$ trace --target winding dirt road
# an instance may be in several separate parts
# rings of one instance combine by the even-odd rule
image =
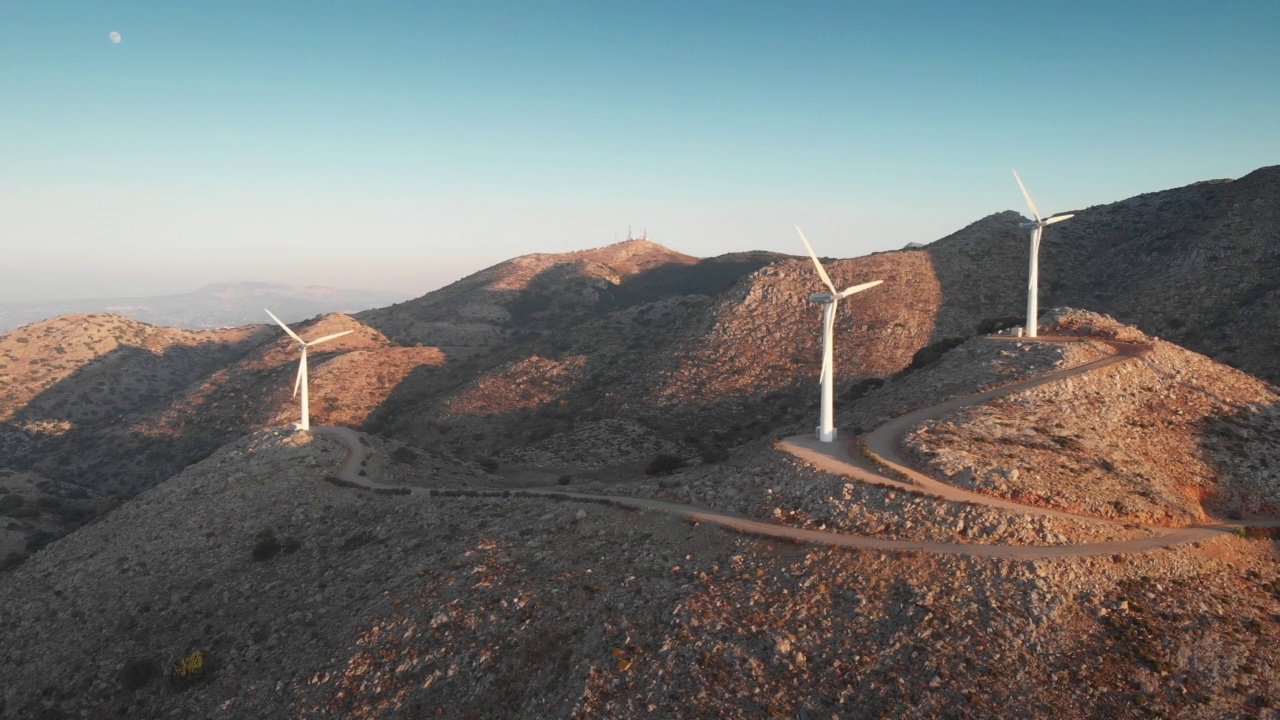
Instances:
[[[482,496],[545,496],[662,512],[760,536],[832,546],[887,551],[908,551],[988,557],[1032,559],[1131,553],[1170,547],[1183,543],[1205,540],[1238,530],[1244,523],[1200,525],[1174,529],[1154,526],[1143,526],[1162,534],[1138,539],[1089,544],[1048,546],[1018,546],[910,541],[805,529],[763,522],[728,512],[676,502],[625,496],[609,496],[530,487],[519,491],[477,491]],[[938,481],[914,469],[898,449],[896,440],[911,427],[967,406],[983,403],[1000,396],[1052,382],[1141,357],[1150,347],[1117,341],[1102,341],[1117,351],[1114,355],[1068,369],[954,399],[897,417],[864,436],[865,446],[874,459],[905,477],[907,481],[890,478],[859,466],[841,443],[820,443],[808,436],[794,436],[778,442],[776,447],[831,473],[874,484],[937,496],[945,500],[970,503],[1031,514],[1065,518],[1116,526],[1124,523],[1036,507],[966,491]],[[379,485],[357,474],[369,451],[356,431],[343,427],[316,427],[313,432],[335,438],[349,450],[337,471],[340,479],[370,489],[389,489],[421,495],[432,494],[426,488]],[[1085,338],[1044,336],[1033,340],[1021,337],[1020,342],[1082,342]],[[1275,525],[1270,522],[1249,525]]]

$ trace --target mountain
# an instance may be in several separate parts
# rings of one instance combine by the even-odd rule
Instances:
[[[1280,166],[1264,167],[1236,180],[1206,181],[1078,211],[1076,217],[1047,230],[1041,256],[1051,270],[1040,275],[1048,282],[1048,302],[1097,310],[1274,382],[1280,381],[1280,356],[1273,350],[1280,342],[1280,199]]]
[[[1004,717],[1265,717],[1277,695],[1280,582],[1274,540],[1255,533],[1216,531],[1160,549],[1130,549],[1163,527],[1134,524],[1170,509],[1163,521],[1178,527],[1221,510],[1258,508],[1279,483],[1254,476],[1255,464],[1274,460],[1277,393],[1266,383],[1093,313],[1055,309],[1046,316],[1046,334],[1076,335],[1077,342],[1048,344],[972,338],[845,403],[844,428],[857,419],[877,428],[902,412],[998,384],[1044,380],[905,429],[905,446],[947,483],[979,493],[961,502],[820,470],[765,439],[745,442],[724,459],[655,478],[637,470],[613,478],[608,495],[672,500],[780,526],[908,541],[907,551],[858,550],[730,533],[709,523],[565,497],[527,495],[448,456],[361,435],[360,478],[396,485],[375,493],[334,480],[347,449],[328,437],[268,429],[243,437],[41,551],[0,578],[6,622],[0,623],[0,713],[23,718],[103,714],[141,718],[207,716],[328,718],[457,717]],[[977,551],[993,548],[1076,547],[1061,557],[990,557]],[[1197,440],[1216,445],[1198,458],[1216,477],[1178,476]],[[1111,517],[1053,516],[1035,506],[1055,501],[1080,513],[1111,507]],[[1134,354],[1076,375],[1062,374],[1116,356],[1116,340],[1129,342]],[[570,488],[604,493],[601,480]],[[1032,505],[987,505],[1013,497]],[[1116,508],[1117,489],[1135,504]]]
[[[459,353],[494,347],[512,338],[526,339],[612,311],[676,295],[718,293],[748,273],[784,256],[762,252],[737,253],[704,260],[685,255],[647,240],[634,239],[601,248],[570,253],[525,255],[477,272],[446,287],[410,301],[355,315],[402,344],[424,344]]]
[[[90,315],[59,318],[23,327],[0,337],[0,441],[0,452],[11,466],[105,492],[130,496],[167,478],[226,443],[263,427],[289,426],[298,421],[297,405],[291,394],[298,361],[297,347],[275,325],[200,332],[159,328],[118,316]],[[309,353],[312,422],[359,425],[410,372],[426,372],[444,363],[444,355],[434,348],[398,347],[378,332],[344,315],[334,314],[296,326],[303,338],[354,331]]]
[[[286,322],[293,322],[323,314],[338,312],[349,313],[398,301],[402,296],[384,291],[337,289],[315,286],[299,287],[278,283],[254,282],[213,283],[192,292],[163,296],[99,299],[81,299],[12,303],[0,303],[0,332],[56,316],[74,314],[116,314],[152,324],[195,330],[217,329],[262,322],[262,307],[268,307]]]
[[[689,452],[735,445],[811,412],[820,355],[817,312],[806,296],[821,287],[806,260],[776,259],[713,295],[651,296],[601,317],[576,309],[529,326],[559,329],[501,334],[510,311],[495,312],[486,343],[491,352],[460,372],[405,382],[370,426],[410,442],[445,441],[455,451],[504,452],[520,441],[540,442],[549,433],[572,432],[575,423],[614,420],[644,422],[665,442],[683,442]],[[1041,256],[1041,306],[1068,305],[1101,311],[1269,380],[1280,378],[1280,357],[1275,354],[1280,313],[1274,286],[1280,265],[1280,168],[1263,168],[1238,180],[1205,182],[1076,211],[1076,217],[1045,232]],[[977,332],[1024,322],[1027,235],[1020,214],[1010,211],[990,215],[928,246],[827,263],[838,285],[884,278],[885,284],[842,304],[836,332],[837,382],[846,394],[868,379],[888,377],[910,366],[919,352],[932,353]],[[473,307],[493,292],[461,282],[450,288],[450,307]],[[502,264],[485,272],[518,276]],[[429,304],[444,296],[429,295],[419,301]]]

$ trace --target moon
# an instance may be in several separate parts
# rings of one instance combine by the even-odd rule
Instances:
[[[111,31],[108,36],[110,40],[113,44],[118,44],[121,42],[122,38],[119,32],[115,31]]]

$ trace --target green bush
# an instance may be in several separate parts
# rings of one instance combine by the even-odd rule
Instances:
[[[208,661],[204,652],[196,649],[177,661],[171,670],[170,677],[172,683],[183,688],[188,687],[204,680],[208,674]]]
[[[490,473],[496,472],[500,466],[498,462],[494,459],[485,457],[486,458],[481,458],[477,461],[481,468]]]
[[[557,481],[559,485],[569,485],[572,480],[572,474],[564,474],[559,477]]]

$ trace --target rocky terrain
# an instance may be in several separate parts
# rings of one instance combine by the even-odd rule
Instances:
[[[300,411],[291,391],[298,364],[298,348],[277,328],[269,325],[206,333],[157,328],[124,318],[103,315],[60,318],[20,329],[0,337],[0,353],[11,361],[6,421],[0,424],[0,453],[8,464],[52,478],[119,495],[131,495],[165,479],[224,444],[263,427],[289,426],[298,421]],[[447,362],[437,348],[397,346],[380,333],[344,315],[331,315],[298,326],[303,338],[349,330],[354,331],[309,353],[312,421],[358,425],[383,404],[408,374],[433,372]]]
[[[249,345],[261,340],[261,329],[246,328],[216,332],[196,332],[151,326],[131,319],[112,315],[71,315],[33,324],[0,336],[0,420],[24,423],[53,422],[66,425],[110,417],[136,408],[221,367]]]
[[[1182,525],[1203,520],[1207,511],[1220,517],[1280,517],[1280,475],[1269,466],[1276,447],[1274,409],[1280,396],[1274,386],[1166,342],[1153,340],[1110,319],[1090,313],[1070,312],[1051,317],[1048,332],[1089,332],[1149,343],[1152,349],[1138,360],[1010,395],[992,403],[962,410],[916,428],[904,441],[910,452],[934,473],[962,486],[1014,500],[1067,509],[1078,514],[1138,522]]]
[[[55,481],[30,473],[0,468],[0,570],[7,570],[19,564],[30,554],[106,512],[118,503],[113,500],[74,484]]]
[[[1077,216],[1046,231],[1041,257],[1051,269],[1040,274],[1048,286],[1048,300],[1041,303],[1081,307],[1113,315],[1119,320],[1273,382],[1280,379],[1280,359],[1273,350],[1280,341],[1280,325],[1275,321],[1280,304],[1280,166],[1264,167],[1236,180],[1215,180],[1142,195],[1118,202],[1075,211]]]
[[[782,256],[770,253],[750,252],[705,259],[685,255],[644,239],[632,239],[602,248],[559,254],[534,254],[518,257],[481,271],[417,299],[358,314],[359,318],[401,343],[432,345],[460,354],[479,348],[490,348],[512,340],[528,339],[546,331],[565,327],[606,312],[670,296],[696,293],[715,294],[746,274]]]
[[[1269,716],[1277,691],[1280,571],[1272,541],[1233,536],[1143,554],[1027,561],[831,550],[756,539],[649,513],[550,499],[379,494],[327,483],[343,447],[305,434],[262,432],[233,444],[48,548],[0,579],[0,673],[5,679],[0,717],[78,717],[84,712],[132,717],[227,714],[240,717],[626,717],[652,715],[681,717],[964,717],[968,716],[1177,717]],[[800,467],[778,464],[777,451],[762,446],[742,453],[789,493],[806,488]],[[447,462],[433,488],[475,487],[479,477]],[[946,524],[954,518],[923,512],[921,522]],[[413,460],[425,471],[438,460],[425,454]]]

